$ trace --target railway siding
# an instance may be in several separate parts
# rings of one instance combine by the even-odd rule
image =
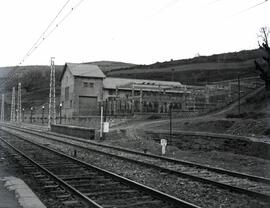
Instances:
[[[182,187],[184,183],[186,187],[191,187],[192,185],[189,180],[183,180],[182,178],[179,182],[179,178],[169,175],[165,171],[161,171],[161,176],[163,176],[161,179],[159,175],[158,177],[152,170],[150,175],[148,174],[143,174],[141,173],[148,172],[145,167],[142,172],[142,170],[138,169],[139,168],[133,165],[121,162],[119,160],[114,159],[109,156],[102,156],[99,154],[93,153],[89,154],[89,151],[82,151],[80,150],[77,156],[84,159],[89,161],[94,162],[94,163],[110,169],[126,176],[126,177],[137,178],[137,180],[141,181],[142,176],[148,179],[148,181],[142,180],[142,182],[147,184],[147,183],[151,186],[158,186],[164,189],[164,187],[165,187],[165,191],[170,192],[172,186],[174,188],[176,184],[181,186]],[[74,152],[74,147],[70,147],[70,145],[56,144],[57,142],[52,145],[56,147],[57,147],[63,151],[68,152],[71,154],[75,153]],[[172,183],[170,188],[165,186],[167,185],[167,184],[160,185],[157,181],[153,180],[154,179],[150,177],[153,176],[156,180],[156,177],[160,180],[164,180],[164,176],[166,176],[166,183],[171,184],[167,182],[173,179],[180,183],[173,184]],[[199,185],[198,187],[193,190],[197,190],[201,189],[205,191],[206,190],[209,192],[211,186],[203,186],[203,187]],[[186,192],[184,196],[188,198],[186,199],[192,200],[190,199],[194,200],[191,195],[197,195],[198,197],[198,193],[189,193],[189,196]],[[121,167],[120,170],[115,167],[117,166]],[[45,143],[49,141],[47,141],[43,139]],[[127,152],[123,155],[127,156]],[[176,191],[174,194],[179,192],[180,191]],[[182,192],[181,197],[183,197],[183,193]],[[37,139],[36,136],[35,139]],[[152,161],[155,162],[157,161]],[[114,170],[117,169],[119,170]]]
[[[52,189],[58,192],[58,198],[61,198],[59,187],[59,183],[77,196],[74,200],[66,200],[62,203],[65,204],[74,203],[75,207],[81,207],[77,198],[83,199],[83,202],[90,203],[90,207],[139,207],[153,207],[172,208],[174,207],[199,208],[199,207],[158,191],[152,188],[147,187],[138,183],[84,162],[73,158],[40,145],[22,139],[14,138],[14,136],[7,138],[11,144],[2,139],[7,144],[11,147],[15,145],[17,153],[20,153],[19,157],[27,158],[32,163],[42,171],[33,170],[27,163],[23,163],[23,167],[31,168],[32,172],[36,177],[41,176],[45,173],[56,180],[57,185],[52,181],[50,179],[44,189]],[[88,196],[102,205],[100,206],[89,199]],[[133,195],[127,196],[121,196],[126,193],[130,193]],[[38,157],[33,156],[33,153],[39,153]],[[18,149],[22,149],[26,154],[24,154]],[[113,194],[114,198],[109,199]]]

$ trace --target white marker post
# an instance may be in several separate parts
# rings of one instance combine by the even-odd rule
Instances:
[[[103,122],[103,131],[104,133],[108,133],[109,131],[109,122]]]
[[[166,139],[161,139],[162,153],[162,155],[165,155],[166,151],[167,141]]]

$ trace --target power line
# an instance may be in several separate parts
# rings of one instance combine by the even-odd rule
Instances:
[[[11,81],[17,73],[16,71],[19,67],[26,59],[28,57],[32,54],[35,49],[37,49],[37,45],[40,41],[44,40],[44,37],[43,37],[59,16],[70,1],[71,0],[67,0],[63,6],[61,8],[56,15],[49,24],[43,32],[32,46],[28,51],[24,57],[22,59],[18,65],[12,70],[11,71],[8,75],[9,79],[5,81],[5,82],[1,84],[1,88],[9,81]]]
[[[264,1],[254,5],[239,12],[233,15],[234,16],[236,16],[248,11],[263,4],[266,3],[267,3],[268,0],[264,0]]]
[[[42,44],[44,40],[48,38],[67,18],[71,13],[77,9],[77,7],[85,0],[80,0],[76,5],[72,7],[68,13],[61,19],[49,33],[45,36],[45,35],[51,27],[60,14],[69,2],[71,0],[67,0],[66,2],[53,19],[49,24],[37,41],[34,44],[28,52],[17,66],[15,66],[13,70],[11,70],[7,76],[8,78],[2,83],[1,84],[1,88],[8,82],[14,79],[14,75],[15,77],[17,73],[17,69],[19,69],[19,67],[26,59],[27,58]]]
[[[57,18],[61,13],[66,6],[70,1],[71,0],[67,0],[63,6],[61,8],[57,14],[52,20],[41,35],[39,37],[37,40],[28,51],[24,57],[23,57],[22,61],[24,61],[24,60],[28,55],[29,57],[30,52],[34,49],[37,44],[42,38],[49,29],[53,23],[54,23]]]
[[[45,36],[44,35],[41,41],[40,41],[38,45],[36,45],[34,49],[33,49],[29,55],[30,56],[44,41],[59,27],[67,18],[84,0],[80,0],[80,2],[75,5],[75,6],[71,8],[69,12],[59,21],[49,33]]]
[[[71,0],[68,0],[57,14],[56,16],[50,23],[47,27],[46,29],[35,43],[24,57],[20,63],[19,65],[21,65],[26,59],[27,58],[44,42],[55,30],[56,29],[59,27],[70,14],[77,9],[77,7],[85,0],[80,0],[76,5],[72,7],[68,13],[56,24],[52,30],[48,33],[47,32],[51,27],[57,18],[69,2]],[[47,33],[47,35],[45,34]]]

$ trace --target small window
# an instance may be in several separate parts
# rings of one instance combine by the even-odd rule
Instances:
[[[65,90],[65,101],[69,100],[69,87],[66,87]]]
[[[86,88],[93,88],[94,87],[94,83],[90,82],[83,82],[83,87]]]
[[[109,92],[109,95],[113,95],[113,90],[109,90],[108,94]]]
[[[83,82],[83,87],[87,88],[88,86],[88,82]]]

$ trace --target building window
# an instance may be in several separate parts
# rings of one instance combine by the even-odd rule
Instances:
[[[114,90],[113,92],[113,90],[109,90],[108,93],[109,95],[113,95]]]
[[[69,99],[69,87],[66,87],[65,90],[65,101],[68,101]]]
[[[90,82],[83,82],[83,87],[86,88],[93,88],[94,87],[94,83]]]

